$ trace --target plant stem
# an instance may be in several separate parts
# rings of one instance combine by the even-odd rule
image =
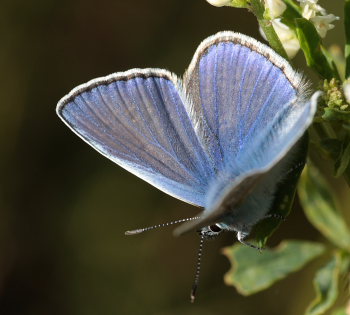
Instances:
[[[251,11],[256,17],[260,26],[262,29],[271,47],[280,55],[284,58],[289,61],[288,55],[283,47],[281,42],[276,33],[271,23],[271,21],[265,19],[264,16],[265,8],[263,4],[260,0],[251,0],[249,8]]]

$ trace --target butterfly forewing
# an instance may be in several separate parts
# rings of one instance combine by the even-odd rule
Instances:
[[[58,114],[74,131],[99,152],[126,169],[160,189],[180,199],[200,206],[204,204],[204,197],[207,186],[207,181],[213,174],[210,162],[195,132],[191,121],[184,105],[184,100],[180,95],[174,78],[169,72],[158,70],[134,70],[127,73],[121,73],[93,81],[84,86],[77,89],[61,101],[58,107]]]

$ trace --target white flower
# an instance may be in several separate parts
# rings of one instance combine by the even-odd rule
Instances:
[[[214,6],[221,7],[226,5],[230,5],[231,4],[231,0],[207,0],[207,2],[208,2]]]
[[[276,19],[272,21],[271,22],[275,31],[279,38],[289,58],[293,58],[296,54],[300,48],[299,40],[298,40],[294,31],[290,29],[287,25],[283,24],[280,19]]]
[[[325,15],[326,13],[325,9],[318,5],[318,0],[298,0],[302,9],[302,16],[308,20],[314,17],[318,14]]]
[[[298,0],[302,9],[302,16],[306,19],[310,20],[314,25],[320,36],[320,37],[324,38],[328,30],[335,28],[331,23],[340,18],[332,14],[327,14],[326,10],[317,4],[319,0]]]
[[[327,14],[329,15],[317,16],[313,17],[309,20],[312,21],[315,26],[316,29],[320,36],[320,37],[324,38],[326,35],[327,31],[332,29],[334,28],[334,24],[330,24],[336,20],[339,20],[339,17],[338,17],[333,14]]]
[[[350,78],[346,80],[343,84],[343,89],[345,98],[348,104],[350,104]],[[349,308],[350,310],[350,307]]]
[[[285,3],[281,0],[265,0],[265,8],[268,9],[269,15],[271,19],[274,19],[282,15],[284,11],[285,11],[287,7]]]

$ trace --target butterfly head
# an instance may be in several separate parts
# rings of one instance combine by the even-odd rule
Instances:
[[[199,235],[201,235],[204,239],[208,240],[209,239],[214,239],[224,230],[217,224],[212,224],[212,225],[204,227],[199,230],[198,231]]]

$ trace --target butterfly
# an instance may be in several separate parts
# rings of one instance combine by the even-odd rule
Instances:
[[[182,79],[167,70],[157,69],[134,69],[95,79],[77,87],[59,101],[56,113],[70,129],[100,153],[125,169],[166,193],[185,202],[204,208],[199,217],[176,221],[184,223],[175,230],[176,235],[197,229],[204,239],[214,237],[225,230],[236,232],[238,241],[250,245],[245,240],[254,225],[266,217],[271,207],[278,186],[293,163],[293,158],[300,145],[298,141],[311,123],[316,110],[318,93],[310,96],[306,80],[269,47],[247,36],[229,31],[225,31],[209,37],[200,44],[189,66]],[[143,231],[139,229],[128,233],[133,234]]]

